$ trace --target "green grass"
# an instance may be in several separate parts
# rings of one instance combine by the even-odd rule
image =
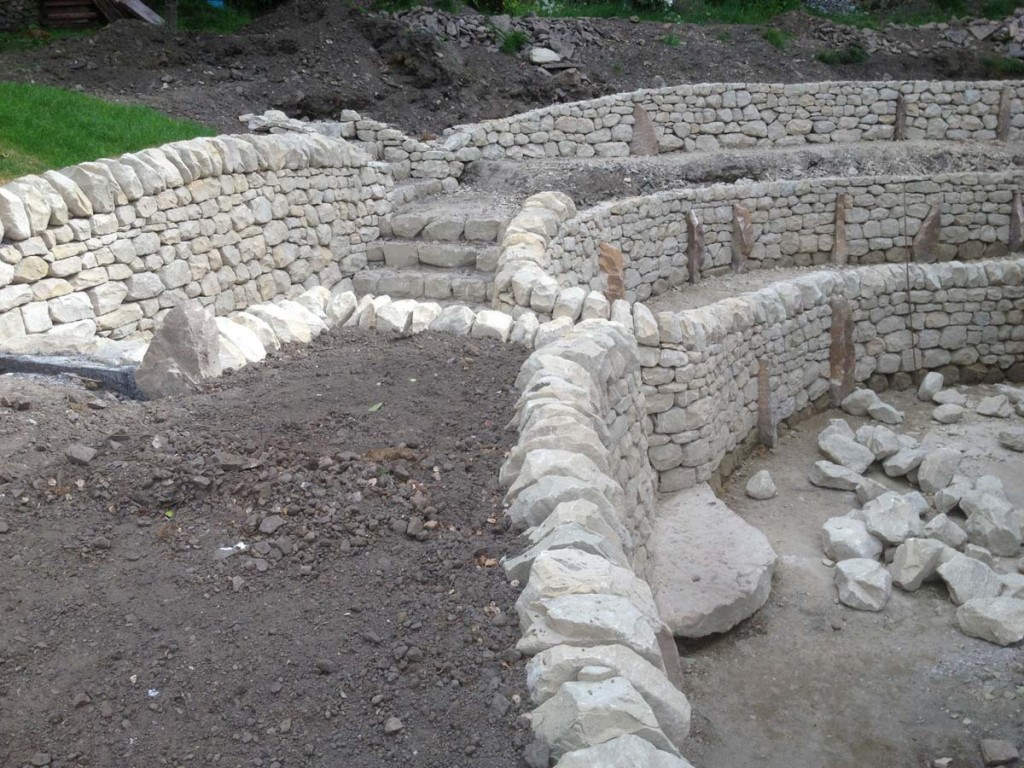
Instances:
[[[781,50],[785,50],[788,46],[794,35],[789,32],[775,28],[767,28],[761,33],[764,40],[777,49]]]
[[[677,47],[680,45],[681,41],[679,37],[673,34],[667,34],[661,38],[661,42],[667,46],[672,47]]]
[[[987,57],[982,60],[986,77],[1001,78],[1024,76],[1024,61],[1018,59],[1001,57]]]
[[[500,39],[499,50],[505,54],[514,55],[524,48],[529,42],[529,37],[525,32],[517,30],[513,30],[508,32],[498,32]]]
[[[0,32],[0,53],[19,52],[39,48],[59,40],[85,36],[90,34],[95,30],[45,30],[37,27],[33,27],[19,32]]]
[[[986,18],[993,19],[1002,19],[1011,16],[1018,5],[1018,0],[987,0],[983,4],[981,9],[982,13]]]
[[[815,56],[821,62],[831,66],[842,65],[851,65],[866,62],[870,55],[859,45],[853,44],[841,49],[820,52]]]
[[[173,141],[217,133],[212,129],[197,123],[171,119],[149,108],[108,103],[85,95],[42,86],[0,82],[0,181],[94,159],[113,156]]]

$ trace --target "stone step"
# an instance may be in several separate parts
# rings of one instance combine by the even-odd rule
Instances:
[[[460,241],[491,243],[497,242],[508,223],[508,218],[492,212],[439,205],[427,208],[406,209],[393,213],[381,222],[383,234],[401,238],[420,238],[425,240],[451,242]]]
[[[498,246],[478,244],[399,239],[383,239],[371,244],[367,251],[367,262],[382,262],[388,267],[397,268],[427,266],[454,269],[472,267],[482,272],[494,272],[497,266],[498,254]]]
[[[408,179],[396,183],[392,194],[395,205],[404,205],[438,195],[443,192],[443,185],[441,181],[436,179]]]
[[[372,266],[353,275],[353,289],[357,295],[387,295],[395,299],[427,299],[440,302],[451,301],[468,304],[488,304],[495,294],[492,276],[472,269],[444,269],[425,266],[404,268],[376,267]]]

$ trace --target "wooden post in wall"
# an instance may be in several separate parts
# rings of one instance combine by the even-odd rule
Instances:
[[[772,405],[770,374],[767,364],[761,359],[759,366],[757,377],[758,392],[757,409],[757,426],[759,443],[769,448],[774,448],[777,442],[778,435],[774,412]]]
[[[830,302],[831,315],[830,338],[830,372],[829,376],[830,396],[833,404],[837,405],[854,390],[855,381],[856,354],[854,340],[854,321],[852,307],[849,300],[840,296]]]
[[[1024,203],[1022,203],[1022,196],[1020,191],[1016,191],[1013,195],[1011,206],[1011,215],[1009,231],[1009,252],[1014,253],[1024,250]]]
[[[701,281],[701,272],[706,260],[706,246],[703,226],[692,209],[686,215],[687,227],[687,262],[689,282],[694,285]]]
[[[906,139],[906,124],[907,114],[905,96],[902,94],[897,95],[893,139],[896,141],[901,141]]]
[[[937,250],[941,228],[941,205],[936,202],[931,208],[927,216],[922,223],[921,228],[915,236],[912,244],[911,261],[918,263],[932,263],[938,260]]]
[[[1011,100],[1012,96],[1010,88],[1004,87],[1001,92],[1000,97],[997,120],[996,137],[998,141],[1004,142],[1008,141],[1009,137],[1012,116],[1011,113]]]
[[[609,302],[625,298],[624,281],[624,263],[622,251],[608,243],[602,242],[599,246],[599,253],[598,262],[599,270],[606,276],[606,288],[604,294]]]
[[[733,204],[732,209],[733,216],[732,239],[732,268],[734,272],[739,273],[746,272],[747,262],[752,252],[754,243],[754,236],[750,213],[748,209],[738,204]]]
[[[834,243],[832,252],[831,261],[834,266],[845,266],[848,262],[848,246],[846,234],[846,212],[849,202],[849,195],[845,193],[839,193],[836,198],[835,211]]]

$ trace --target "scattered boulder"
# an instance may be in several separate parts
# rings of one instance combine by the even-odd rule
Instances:
[[[966,530],[968,537],[971,542],[987,548],[996,555],[1012,557],[1017,555],[1022,542],[1022,523],[1020,514],[1005,500],[990,493],[979,492],[975,490],[961,498],[960,506],[968,515]]]
[[[840,407],[849,414],[855,416],[864,416],[868,415],[868,411],[871,406],[881,402],[879,397],[874,391],[867,389],[856,389],[840,402]]]
[[[857,430],[856,437],[857,441],[871,451],[877,461],[883,460],[897,453],[901,448],[897,435],[891,430],[884,426],[872,425],[865,425]]]
[[[996,561],[991,551],[979,545],[968,543],[963,549],[963,554],[968,557],[978,560],[982,562],[994,570],[997,569]]]
[[[947,486],[936,492],[933,497],[933,502],[937,511],[941,513],[947,513],[957,508],[963,496],[973,490],[973,484],[969,479],[962,476],[955,476],[952,482]]]
[[[959,466],[962,459],[960,452],[949,448],[940,448],[927,454],[919,466],[917,478],[919,486],[924,493],[933,494],[950,484]]]
[[[932,412],[932,418],[939,423],[947,425],[957,423],[962,419],[964,412],[964,407],[950,403],[936,407]]]
[[[764,534],[744,521],[717,498],[706,483],[662,500],[651,538],[648,577],[661,618],[677,637],[701,637],[726,631],[753,614],[767,601],[777,557]]]
[[[968,537],[966,532],[954,521],[944,513],[939,513],[925,524],[925,534],[928,538],[937,540],[958,551],[967,543]]]
[[[999,432],[998,439],[1001,446],[1015,452],[1024,452],[1024,430],[1014,430],[1010,431]]]
[[[869,559],[849,559],[838,563],[836,567],[835,581],[841,603],[857,610],[882,611],[890,596],[892,588],[892,578],[888,571],[877,561]]]
[[[1024,573],[1011,573],[1007,574],[1002,574],[1000,578],[1003,585],[1000,596],[1007,597],[1012,597],[1020,599],[1024,599]]]
[[[761,470],[753,475],[746,484],[745,491],[748,496],[756,500],[765,500],[770,499],[776,496],[778,492],[776,487],[770,474],[767,470]]]
[[[890,405],[879,400],[868,407],[868,415],[873,419],[886,424],[897,425],[904,421],[905,415],[901,411]]]
[[[918,447],[902,447],[900,451],[884,460],[882,464],[883,470],[888,477],[898,477],[905,476],[917,469],[928,454],[928,450]]]
[[[871,500],[891,490],[888,487],[871,478],[863,478],[861,482],[855,487],[855,493],[858,501],[862,506]]]
[[[957,554],[937,567],[937,572],[946,584],[952,601],[957,605],[961,605],[972,599],[995,597],[1001,593],[1002,585],[998,575],[990,568],[980,561],[961,554]]]
[[[944,378],[942,374],[937,372],[928,372],[922,379],[919,386],[917,395],[920,400],[927,402],[932,401],[933,397],[941,390],[944,384]]]
[[[909,538],[923,536],[924,527],[917,510],[906,498],[895,492],[890,491],[866,503],[860,513],[869,532],[887,544],[897,545]]]
[[[1019,757],[1019,753],[1016,747],[1011,743],[1007,741],[999,739],[983,739],[980,744],[984,766],[994,766],[1007,765],[1016,761]]]
[[[551,757],[558,758],[568,752],[601,744],[626,734],[635,735],[649,742],[659,750],[678,756],[678,750],[661,730],[653,711],[637,690],[625,677],[619,676],[596,682],[567,682],[560,687],[557,693],[532,712],[531,725],[537,737],[549,746]]]
[[[152,399],[194,392],[206,380],[218,377],[221,373],[218,327],[212,314],[196,302],[185,302],[171,309],[157,328],[141,364],[135,372],[136,383],[145,397]]]
[[[864,480],[863,476],[847,468],[828,461],[821,460],[814,463],[808,473],[808,478],[812,485],[825,488],[846,491],[854,491]]]
[[[555,63],[560,62],[562,58],[559,54],[549,48],[539,47],[533,47],[529,53],[529,59],[531,63],[539,65]]]
[[[883,546],[878,539],[871,535],[863,521],[849,516],[831,518],[824,523],[822,531],[824,552],[832,560],[838,562],[850,559],[876,559],[882,554]]]
[[[995,418],[1009,418],[1013,413],[1013,409],[1008,399],[1005,395],[1000,394],[984,398],[978,404],[976,410],[979,415]]]
[[[852,438],[827,429],[819,436],[818,443],[819,449],[833,462],[861,475],[869,468],[876,458],[870,450]]]
[[[82,444],[75,443],[68,446],[65,452],[66,457],[70,463],[82,466],[90,464],[98,453],[96,449]]]
[[[939,405],[950,404],[958,405],[962,407],[966,406],[967,400],[966,395],[954,389],[948,389],[941,391],[933,396],[932,401]]]
[[[982,639],[1003,646],[1015,644],[1024,639],[1024,601],[1011,597],[989,597],[969,599],[957,609],[957,620],[961,631],[968,635]]]
[[[952,550],[940,541],[924,538],[909,538],[896,549],[890,570],[895,584],[905,591],[913,591],[918,589],[924,581],[936,577],[938,567],[944,560],[952,556]]]

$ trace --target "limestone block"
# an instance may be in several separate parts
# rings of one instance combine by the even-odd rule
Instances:
[[[937,572],[946,584],[952,601],[959,606],[974,598],[986,598],[998,596],[1003,588],[998,574],[985,563],[962,554],[957,554],[938,566]]]
[[[819,448],[832,462],[861,475],[871,466],[875,459],[873,452],[852,438],[826,430],[819,437],[818,444]]]
[[[1013,413],[1013,409],[1006,396],[1002,394],[984,398],[979,402],[976,410],[979,415],[995,418],[1009,418]]]
[[[143,361],[135,373],[136,383],[145,396],[151,399],[187,393],[196,390],[203,381],[221,375],[218,330],[212,314],[195,302],[184,302],[171,309],[157,327]]]
[[[918,468],[917,481],[923,493],[934,494],[951,483],[954,475],[959,467],[962,457],[959,451],[948,448],[940,448],[928,453],[924,458]]]
[[[873,425],[864,425],[856,431],[856,440],[871,451],[875,460],[881,461],[893,455],[899,451],[900,445],[896,434],[891,430],[883,426]]]
[[[865,481],[861,475],[846,468],[828,461],[821,460],[814,463],[808,473],[808,478],[812,485],[839,490],[852,491]]]
[[[464,336],[469,335],[476,319],[476,315],[471,308],[459,305],[446,307],[430,324],[429,330],[437,332],[454,334]]]
[[[313,332],[311,326],[295,313],[279,305],[270,303],[251,305],[245,313],[254,316],[267,324],[281,344],[308,343],[313,339]]]
[[[327,317],[329,325],[343,325],[352,315],[355,310],[357,303],[356,294],[350,290],[345,291],[337,291],[333,293],[325,308],[325,313]]]
[[[583,500],[575,500],[558,503],[544,520],[529,530],[526,535],[529,541],[533,544],[540,542],[556,529],[567,524],[573,524],[598,535],[611,542],[618,548],[627,553],[632,552],[632,537],[626,527],[610,514],[610,507],[601,507],[589,501]]]
[[[315,286],[296,297],[295,301],[311,312],[328,325],[334,325],[333,321],[328,323],[327,307],[332,298],[331,293],[325,286]]]
[[[233,321],[225,317],[216,317],[215,321],[222,341],[226,339],[231,342],[248,363],[261,362],[266,356],[266,351],[257,334],[242,324]]]
[[[775,497],[778,491],[773,480],[768,470],[761,470],[750,477],[745,487],[745,493],[751,498],[758,500],[766,500]]]
[[[1022,540],[1022,528],[1024,517],[1004,499],[990,493],[974,490],[964,495],[959,504],[968,517],[965,529],[969,539],[973,543],[984,547],[997,555],[1008,557],[1018,556]]]
[[[906,498],[895,492],[887,492],[865,504],[859,514],[863,519],[869,532],[887,544],[899,544],[909,538],[923,536],[924,527],[917,510]]]
[[[506,560],[503,564],[509,579],[524,582],[528,579],[534,562],[540,554],[551,551],[566,550],[591,554],[623,567],[629,567],[629,559],[617,543],[589,530],[578,524],[569,522],[549,529],[548,534],[519,556]]]
[[[521,530],[543,523],[557,506],[565,502],[582,501],[588,502],[598,508],[607,520],[617,520],[616,508],[602,492],[584,480],[569,476],[547,475],[518,494],[506,513],[514,529]]]
[[[891,594],[892,579],[888,571],[879,563],[872,559],[849,559],[838,563],[836,567],[835,580],[840,602],[854,609],[870,611],[882,611]]]
[[[918,398],[923,401],[930,402],[938,392],[942,390],[944,383],[944,378],[942,374],[937,372],[928,372],[922,379],[918,389]]]
[[[409,331],[412,320],[412,312],[416,302],[410,300],[400,300],[386,305],[376,312],[375,326],[378,331],[404,334]]]
[[[598,682],[566,682],[555,695],[531,713],[531,724],[537,738],[549,746],[551,755],[556,758],[573,751],[601,744],[623,735],[635,735],[649,742],[659,750],[678,756],[678,750],[661,730],[653,712],[641,695],[625,677],[615,677]]]
[[[558,341],[571,331],[574,325],[574,321],[568,317],[561,317],[551,321],[540,324],[534,336],[534,345],[535,349],[540,349]]]
[[[3,237],[12,241],[21,241],[29,239],[33,235],[31,223],[28,212],[22,199],[13,191],[7,187],[0,187],[0,228],[4,233]]]
[[[825,555],[837,562],[849,559],[877,559],[884,549],[880,540],[871,535],[863,521],[849,516],[829,518],[823,526],[822,535]]]
[[[278,351],[281,347],[282,342],[277,336],[270,325],[264,320],[248,312],[242,312],[231,315],[229,318],[232,322],[243,326],[256,335],[259,341],[267,351]]]
[[[247,363],[245,356],[233,341],[222,334],[219,337],[219,359],[220,365],[223,371],[230,370],[237,370],[243,368]]]
[[[1001,646],[1006,646],[1018,643],[1024,638],[1024,600],[1011,597],[1002,597],[974,598],[967,601],[957,609],[957,619],[959,627],[965,634],[985,640]]]
[[[411,320],[409,331],[414,334],[420,333],[428,330],[430,326],[436,318],[440,316],[443,310],[440,304],[432,302],[416,302],[412,310]]]
[[[71,216],[85,218],[93,215],[93,208],[91,202],[74,181],[58,171],[45,171],[42,176],[56,191],[63,200]]]
[[[648,575],[662,619],[677,637],[700,637],[726,631],[753,614],[767,601],[777,557],[764,535],[729,509],[705,483],[661,501],[649,544],[650,560]]]
[[[95,314],[89,297],[83,293],[74,293],[52,299],[48,303],[48,309],[51,319],[55,324],[75,322],[94,318]]]
[[[880,402],[878,396],[874,391],[866,389],[856,389],[843,400],[840,405],[843,410],[852,415],[857,416],[866,416],[870,407]]]
[[[955,550],[962,549],[968,540],[968,535],[961,527],[944,513],[940,513],[926,523],[924,533],[927,537],[941,542]]]
[[[514,323],[512,316],[503,312],[492,310],[480,310],[476,315],[470,334],[473,338],[492,338],[504,342],[509,340]]]
[[[940,541],[926,538],[910,538],[903,542],[896,550],[890,569],[895,584],[906,591],[913,591],[919,588],[924,581],[937,577],[937,568],[943,561],[952,557],[954,553],[948,546]]]
[[[623,500],[623,489],[589,458],[581,454],[568,451],[552,449],[535,449],[525,455],[519,474],[506,495],[506,500],[511,503],[521,491],[534,484],[542,477],[550,475],[576,478],[590,484],[604,494],[613,504],[621,505]]]
[[[650,742],[638,736],[627,734],[610,740],[599,745],[569,752],[562,756],[554,768],[625,768],[635,766],[644,766],[644,768],[693,768],[692,764],[683,758],[659,750]]]
[[[551,317],[555,320],[562,318],[566,318],[574,322],[579,319],[587,293],[586,289],[578,286],[562,290],[555,304]]]
[[[558,597],[541,599],[533,605],[521,638],[515,647],[528,656],[558,645],[582,647],[605,644],[620,644],[630,648],[656,666],[662,669],[661,651],[657,636],[661,628],[660,624],[635,606],[628,598],[612,595],[584,594],[571,594]]]
[[[534,703],[540,705],[554,697],[564,684],[578,680],[581,671],[588,667],[603,667],[611,672],[609,676],[626,677],[651,708],[661,729],[677,747],[681,747],[690,732],[691,708],[686,696],[673,685],[662,671],[629,649],[619,645],[603,645],[586,648],[558,646],[545,650],[531,659],[527,665],[527,687]]]

